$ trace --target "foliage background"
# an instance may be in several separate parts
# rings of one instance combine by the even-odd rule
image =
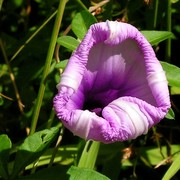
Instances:
[[[53,58],[48,75],[46,78],[46,86],[40,111],[38,114],[38,121],[36,129],[39,133],[35,133],[31,140],[29,134],[33,121],[33,115],[38,96],[39,89],[43,75],[44,68],[53,28],[55,21],[55,14],[49,21],[49,17],[58,9],[59,0],[5,0],[0,2],[1,7],[0,14],[0,41],[1,45],[0,58],[0,162],[0,179],[14,179],[18,178],[23,179],[33,178],[44,179],[65,179],[69,178],[66,172],[72,165],[78,166],[79,158],[83,159],[82,152],[85,145],[85,142],[77,137],[73,136],[71,132],[63,128],[59,121],[54,115],[52,108],[52,102],[53,96],[57,93],[56,86],[60,78],[58,68],[64,68],[65,64],[61,63],[56,65],[56,56]],[[91,168],[105,175],[111,179],[161,179],[175,160],[180,149],[179,142],[180,122],[179,124],[180,112],[179,104],[180,98],[180,71],[178,67],[180,66],[179,56],[180,40],[180,1],[176,0],[166,0],[162,1],[158,0],[122,0],[120,1],[112,0],[96,10],[93,13],[97,21],[116,20],[127,22],[135,26],[140,30],[147,30],[170,31],[174,34],[171,39],[158,43],[153,46],[159,60],[170,63],[177,66],[170,67],[169,71],[174,75],[174,80],[177,86],[170,86],[172,107],[175,115],[174,120],[166,118],[155,127],[150,130],[148,134],[131,141],[107,145],[101,144],[97,158],[90,153],[96,162],[95,167]],[[101,2],[97,0],[90,1],[70,0],[66,4],[59,34],[59,38],[66,33],[67,28],[78,13]],[[56,41],[61,45],[60,49],[54,52],[58,54],[61,61],[69,58],[72,52],[68,45],[64,45],[61,41]],[[70,172],[72,180],[74,173],[80,172],[79,177],[86,175],[89,177],[95,172],[80,171],[74,167]],[[67,35],[77,38],[75,34],[71,29]],[[180,179],[180,173],[172,174],[174,179]],[[74,42],[69,42],[69,44],[76,46]],[[34,161],[38,162],[35,166]],[[179,170],[179,166],[175,168]]]

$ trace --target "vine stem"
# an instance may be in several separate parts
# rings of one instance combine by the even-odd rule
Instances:
[[[171,0],[166,0],[168,1],[167,4],[167,31],[171,32],[171,17],[172,19],[171,14]],[[169,38],[166,43],[166,55],[165,53],[167,61],[168,62],[170,62],[171,56],[171,39]]]
[[[0,39],[0,45],[4,58],[8,68],[10,78],[12,82],[14,88],[15,94],[19,108],[20,112],[23,113],[24,107],[23,103],[22,102],[18,88],[16,83],[14,74],[9,62],[8,57],[5,50],[2,39]]]
[[[110,1],[111,0],[105,0],[100,2],[89,8],[89,10],[87,9],[85,5],[80,1],[82,0],[76,0],[83,9],[89,11],[91,13],[100,7],[104,5]],[[55,59],[58,64],[60,62],[59,55],[59,51],[60,45],[58,44],[56,45],[55,54]],[[71,29],[71,24],[70,24],[63,33],[64,36],[68,34]],[[60,74],[62,73],[62,69],[60,69]]]
[[[62,20],[62,19],[66,4],[68,0],[60,0],[59,3],[58,9],[54,25],[51,38],[49,47],[45,63],[43,72],[39,89],[37,98],[33,115],[32,120],[30,131],[30,135],[34,133],[36,129],[37,124],[40,111],[44,95],[46,83],[46,79],[49,73],[50,67],[52,61],[55,48],[58,35]]]

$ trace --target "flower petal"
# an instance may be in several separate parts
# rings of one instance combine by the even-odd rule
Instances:
[[[124,23],[108,21],[106,22],[98,23],[91,26],[83,41],[72,55],[64,72],[61,77],[61,81],[57,86],[59,92],[54,99],[54,107],[57,114],[67,128],[71,130],[74,134],[86,139],[92,139],[106,143],[110,143],[116,141],[123,141],[135,138],[140,135],[147,133],[148,129],[160,121],[166,114],[170,106],[169,93],[165,74],[151,46],[140,32],[134,26]]]

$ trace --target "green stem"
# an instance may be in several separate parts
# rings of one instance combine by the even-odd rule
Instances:
[[[45,64],[43,72],[41,81],[39,90],[38,95],[36,102],[34,111],[32,121],[30,130],[30,134],[32,134],[35,132],[37,124],[40,111],[45,90],[46,80],[48,74],[50,69],[51,61],[52,61],[55,48],[56,42],[58,35],[62,19],[65,7],[66,4],[68,0],[60,0],[60,1],[56,17],[55,22],[53,29],[51,38],[49,47]]]
[[[51,126],[53,122],[55,115],[54,109],[52,108],[49,119],[47,123],[47,129],[51,128]]]
[[[56,145],[54,149],[53,150],[52,154],[48,167],[51,167],[53,164],[55,158],[58,151],[58,149],[62,140],[62,137],[64,132],[64,128],[62,124],[60,125],[62,125],[58,139],[56,143]]]
[[[171,0],[166,0],[168,1],[167,4],[167,31],[171,32]],[[168,62],[170,62],[171,56],[171,39],[169,38],[166,43],[166,55],[165,53],[167,61]]]
[[[81,156],[79,161],[78,166],[79,167],[94,169],[95,164],[99,150],[100,144],[100,142],[92,141],[87,141]]]
[[[155,0],[155,5],[154,12],[154,16],[153,29],[156,29],[157,23],[157,16],[158,12],[159,0]]]
[[[80,1],[82,0],[76,0],[76,1],[83,9],[88,11],[87,7]]]
[[[17,56],[24,48],[38,33],[43,29],[52,18],[56,15],[57,11],[55,11],[41,26],[28,38],[25,42],[15,53],[10,60],[10,62],[16,58]]]
[[[23,113],[23,110],[24,106],[22,102],[18,88],[16,83],[14,74],[8,59],[8,57],[5,49],[4,46],[2,39],[0,39],[0,47],[2,51],[2,53],[3,55],[8,68],[10,78],[12,82],[12,84],[14,88],[15,93],[19,108],[21,113]]]

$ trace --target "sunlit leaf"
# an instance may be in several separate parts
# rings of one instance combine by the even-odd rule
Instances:
[[[168,150],[166,146],[161,146],[161,149],[156,147],[147,147],[141,148],[141,156],[145,158],[148,163],[152,165],[156,165],[163,161],[164,160],[162,156],[163,153],[165,159],[166,158],[169,156],[167,154],[169,153],[167,152]],[[180,151],[180,145],[171,145],[171,154],[172,154],[176,153]]]
[[[56,152],[56,157],[54,159],[54,163],[57,163],[63,165],[71,165],[74,161],[77,155],[78,149],[77,145],[67,145],[65,146],[60,146],[58,149],[57,154]],[[49,164],[50,159],[52,156],[52,154],[54,150],[53,148],[48,148],[46,152],[39,158],[37,166],[40,167],[38,166],[43,166]],[[33,168],[33,163],[29,165],[26,168],[26,170]]]
[[[171,3],[176,3],[180,0],[171,0]]]
[[[73,51],[76,49],[80,42],[78,41],[74,38],[70,36],[62,36],[57,39],[57,43],[65,47],[66,48],[67,48]]]
[[[165,31],[141,31],[141,32],[146,38],[151,45],[155,45],[169,38],[172,38],[173,34],[171,32]]]
[[[93,15],[87,11],[82,11],[82,12],[75,14],[77,15],[73,18],[72,23],[72,29],[76,36],[81,40],[82,40],[90,26],[95,23],[97,22],[97,21]]]
[[[0,135],[0,177],[1,175],[4,179],[8,179],[8,173],[7,166],[9,158],[9,153],[12,146],[11,140],[7,137],[9,136],[2,134],[4,135]]]
[[[174,86],[172,87],[171,88],[171,94],[174,95],[180,95],[180,87],[176,87]]]
[[[24,142],[19,146],[16,156],[15,160],[14,167],[12,175],[12,179],[16,177],[18,173],[22,170],[29,164],[33,162],[42,155],[42,154],[49,146],[57,135],[58,131],[59,133],[59,129],[58,127],[54,127],[50,129],[46,129],[35,133],[26,138]]]
[[[166,163],[165,159],[168,158],[168,150],[167,146],[161,146],[161,149],[157,147],[151,147],[145,146],[147,147],[143,147],[137,148],[137,151],[135,152],[140,152],[140,158],[146,166],[154,166],[158,165],[158,164],[164,165]],[[180,145],[171,144],[171,154],[174,154],[180,151]],[[133,161],[132,163],[130,159],[128,159],[122,163],[122,166],[133,166]],[[162,164],[161,163],[163,161],[165,162]],[[162,155],[163,153],[163,157]]]
[[[55,68],[61,69],[65,69],[66,66],[68,62],[68,59],[61,61],[55,65]]]
[[[166,62],[162,62],[161,60],[161,64],[163,68],[166,73],[166,75],[168,82],[169,86],[171,86],[180,87],[180,68],[174,65],[170,64]]]
[[[86,180],[84,179],[91,180],[109,180],[109,178],[91,169],[84,168],[74,167],[76,166],[71,166],[71,168],[67,171],[69,172],[67,172],[70,176],[69,180],[81,180],[79,179]]]

